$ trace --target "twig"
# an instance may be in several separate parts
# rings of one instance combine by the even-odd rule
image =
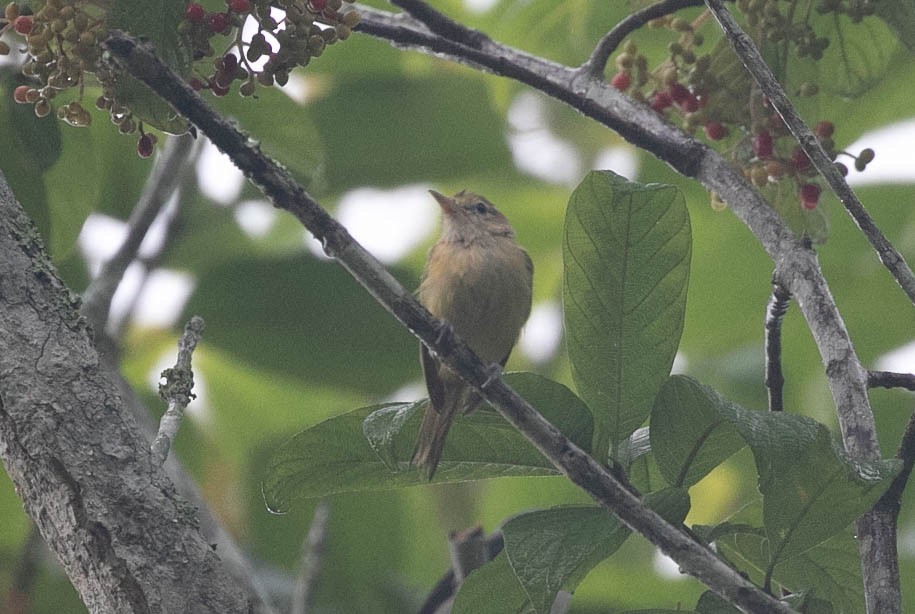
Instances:
[[[722,28],[736,53],[781,117],[804,151],[876,251],[880,259],[912,302],[915,302],[915,276],[902,256],[883,235],[839,170],[828,156],[819,141],[802,120],[751,38],[740,27],[720,0],[706,0],[706,4]]]
[[[704,0],[660,0],[632,13],[618,23],[599,40],[590,57],[578,69],[595,78],[602,78],[604,69],[609,58],[625,38],[627,36],[650,21],[667,15],[687,7],[703,5]]]
[[[908,373],[901,373],[873,370],[868,372],[868,386],[872,388],[879,387],[891,389],[894,388],[903,388],[911,391],[915,391],[915,375]]]
[[[320,500],[315,508],[312,521],[302,547],[299,572],[295,587],[291,614],[305,614],[310,610],[311,602],[320,572],[330,512],[330,506],[328,500]]]
[[[474,48],[479,48],[489,40],[487,36],[479,31],[468,28],[462,24],[448,17],[421,0],[390,0],[391,4],[401,8],[412,17],[424,25],[432,32],[452,41]]]
[[[453,566],[443,575],[430,592],[417,614],[435,614],[443,604],[453,597],[456,591],[456,572]],[[504,546],[504,540],[500,531],[496,531],[484,539],[487,561],[494,559],[502,550]]]
[[[275,205],[292,213],[323,245],[326,253],[335,259],[388,310],[446,364],[474,387],[547,458],[565,475],[618,517],[633,530],[640,533],[674,559],[681,567],[734,604],[748,612],[791,613],[791,608],[760,590],[704,545],[692,539],[680,528],[669,523],[630,492],[604,467],[570,441],[500,379],[493,381],[491,371],[456,335],[443,338],[438,334],[439,324],[396,279],[274,161],[267,157],[242,133],[208,107],[201,97],[153,54],[149,47],[127,36],[115,33],[104,42],[113,59],[162,97],[210,138]]]
[[[99,274],[83,294],[82,312],[96,331],[104,331],[108,319],[112,299],[129,265],[135,260],[140,247],[151,225],[176,189],[186,167],[188,158],[194,146],[194,138],[187,136],[169,138],[146,183],[144,191],[129,218],[127,236],[112,258],[103,265]]]
[[[766,338],[766,368],[765,381],[768,391],[770,411],[784,411],[783,394],[784,379],[781,366],[781,334],[783,318],[789,306],[791,297],[790,293],[778,280],[773,278],[773,292],[768,303],[765,322]]]
[[[158,432],[151,446],[151,454],[155,463],[161,465],[165,462],[172,442],[176,436],[185,408],[195,396],[192,392],[193,386],[193,373],[191,367],[191,357],[204,331],[205,323],[202,317],[193,316],[186,325],[178,344],[179,349],[175,366],[164,371],[161,376],[167,381],[159,386],[159,395],[168,403],[168,407],[160,422]]]
[[[449,551],[456,584],[461,585],[471,572],[481,567],[487,560],[487,550],[482,527],[478,525],[464,530],[450,533],[449,538]]]

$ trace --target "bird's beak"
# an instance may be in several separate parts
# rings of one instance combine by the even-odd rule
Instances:
[[[430,190],[430,193],[439,204],[444,214],[448,215],[452,215],[459,209],[455,199],[446,196],[434,190]]]

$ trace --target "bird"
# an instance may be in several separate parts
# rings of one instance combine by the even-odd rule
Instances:
[[[500,369],[505,365],[531,310],[533,274],[533,264],[528,254],[515,240],[515,232],[506,217],[487,199],[465,189],[450,197],[430,189],[442,212],[442,225],[440,237],[430,250],[418,291],[419,302],[434,316],[443,321],[442,332],[459,336],[481,360]],[[425,345],[420,343],[420,360],[429,397],[411,463],[431,481],[439,464],[447,435],[456,414],[470,414],[483,402],[481,395],[440,361]]]

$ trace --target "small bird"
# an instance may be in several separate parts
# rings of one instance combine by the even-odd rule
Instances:
[[[465,190],[449,197],[430,190],[443,212],[442,235],[430,251],[418,293],[419,300],[434,316],[445,321],[447,327],[463,339],[482,361],[504,366],[531,310],[533,266],[530,256],[515,242],[515,233],[507,219],[485,198]],[[426,407],[412,462],[431,480],[439,463],[448,431],[457,411],[468,415],[480,405],[482,398],[473,388],[434,357],[425,345],[420,344],[420,358],[430,402]]]

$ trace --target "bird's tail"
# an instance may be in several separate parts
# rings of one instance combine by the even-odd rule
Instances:
[[[436,410],[431,402],[426,405],[422,423],[411,463],[422,471],[427,479],[431,481],[441,458],[446,439],[453,420],[458,403],[446,402],[441,410]]]

